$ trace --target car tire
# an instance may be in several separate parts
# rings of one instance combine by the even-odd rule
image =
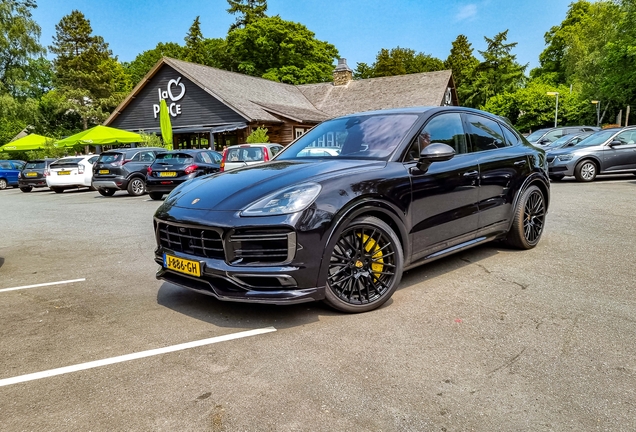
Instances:
[[[163,196],[163,193],[159,192],[149,192],[149,195],[152,200],[161,200]]]
[[[399,285],[402,275],[404,261],[402,247],[399,239],[391,227],[378,218],[367,216],[355,219],[344,228],[332,248],[328,250],[324,259],[328,261],[326,292],[325,302],[333,308],[343,312],[352,313],[366,312],[378,308],[390,298]]]
[[[561,181],[566,176],[562,175],[555,175],[553,176],[549,176],[550,180],[555,181]]]
[[[64,191],[64,189],[55,187],[56,188],[51,188],[51,190],[55,191],[53,192],[60,194],[58,193],[63,193]]]
[[[26,193],[31,192],[33,188],[29,186],[25,187],[20,187],[20,189],[21,191]]]
[[[545,224],[546,210],[544,193],[536,186],[532,185],[523,191],[518,201],[513,214],[513,222],[504,243],[515,248],[525,250],[533,248],[537,245],[541,237]]]
[[[114,195],[115,191],[116,193],[115,189],[103,188],[98,188],[97,190],[100,195],[109,197]]]
[[[577,180],[583,182],[591,182],[596,178],[598,170],[596,163],[588,159],[589,160],[584,160],[578,163],[575,168],[574,173]]]
[[[131,179],[128,185],[127,190],[129,195],[134,196],[140,196],[144,194],[145,192],[145,184],[143,180],[139,178],[136,177]]]
[[[7,181],[4,179],[0,179],[0,190],[6,189],[7,187]]]

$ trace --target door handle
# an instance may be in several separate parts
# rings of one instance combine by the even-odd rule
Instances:
[[[522,166],[526,164],[528,162],[525,160],[521,160],[514,162],[514,165],[517,166]]]
[[[462,174],[464,178],[465,177],[477,177],[479,174],[480,173],[476,170],[472,170],[474,171],[469,171]]]

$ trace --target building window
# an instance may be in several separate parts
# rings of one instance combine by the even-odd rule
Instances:
[[[295,128],[295,137],[296,139],[300,137],[306,133],[308,129],[304,128]]]

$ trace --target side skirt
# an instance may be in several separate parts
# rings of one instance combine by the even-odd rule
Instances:
[[[410,264],[403,269],[406,271],[419,266],[425,263],[431,262],[436,260],[471,248],[481,244],[486,243],[501,237],[501,233],[479,237],[437,252],[426,256]]]

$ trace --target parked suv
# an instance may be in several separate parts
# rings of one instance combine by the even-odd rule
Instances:
[[[550,179],[559,180],[566,176],[575,176],[578,181],[590,182],[594,180],[598,174],[636,173],[636,127],[606,129],[593,134],[573,146],[554,150],[546,151]]]
[[[279,152],[283,149],[283,146],[279,144],[269,143],[260,143],[256,144],[244,144],[228,147],[224,152],[220,170],[225,171],[255,164],[266,162],[270,160]]]
[[[6,186],[11,186],[16,187],[18,184],[18,179],[19,173],[22,169],[25,163],[24,161],[14,160],[0,160],[0,190],[8,187]]]
[[[33,188],[38,188],[47,187],[47,183],[46,178],[49,174],[49,166],[57,159],[51,158],[41,159],[31,160],[26,163],[19,175],[19,187],[21,191],[26,193],[31,192]]]
[[[96,162],[93,166],[93,174],[92,185],[102,196],[112,196],[117,190],[127,190],[130,195],[135,196],[141,195],[145,193],[145,180],[147,169],[153,162],[157,154],[167,150],[160,148],[141,147],[143,148],[130,148],[110,150],[101,154]]]
[[[158,154],[155,160],[147,170],[146,181],[146,189],[151,199],[156,200],[160,200],[164,194],[169,193],[179,185],[194,178],[207,174],[218,172],[220,168],[221,154],[211,150],[178,150]]]
[[[565,126],[567,127],[546,128],[537,130],[525,138],[533,145],[543,146],[549,144],[566,135],[582,132],[593,131],[599,131],[600,127],[586,126]]]

